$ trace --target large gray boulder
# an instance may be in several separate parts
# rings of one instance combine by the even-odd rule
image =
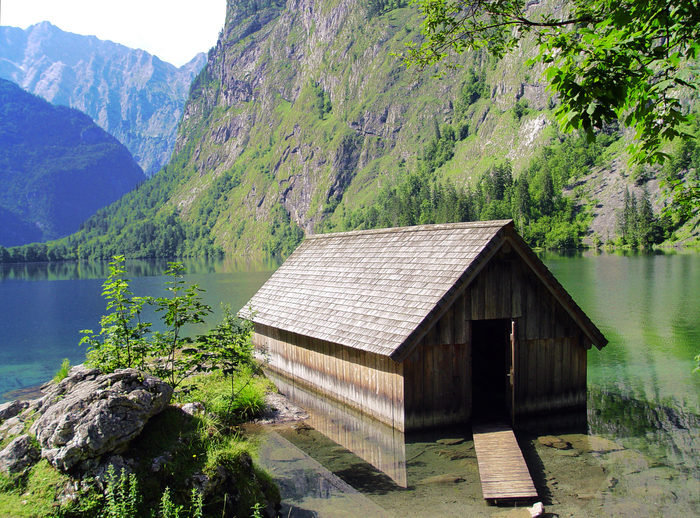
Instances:
[[[39,450],[28,435],[24,434],[17,437],[6,446],[0,453],[0,472],[10,475],[21,474],[39,460],[40,456]]]
[[[42,449],[41,456],[61,471],[70,471],[86,461],[93,461],[105,454],[124,451],[131,440],[139,434],[148,420],[166,407],[171,399],[173,390],[171,386],[159,379],[132,369],[121,369],[109,374],[101,374],[99,370],[76,366],[62,382],[50,388],[45,396],[30,407],[41,415],[30,428],[30,434],[35,435]]]

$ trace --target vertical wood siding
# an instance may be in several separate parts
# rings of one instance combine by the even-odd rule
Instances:
[[[412,430],[465,422],[471,418],[472,388],[471,379],[472,359],[470,322],[474,320],[515,318],[516,322],[515,387],[515,415],[520,415],[586,405],[587,342],[581,330],[542,282],[517,253],[499,251],[423,338],[416,348],[403,363],[405,378],[405,410],[406,430]]]
[[[587,350],[591,345],[581,329],[524,260],[515,251],[505,252],[502,248],[483,268],[471,284],[456,298],[438,321],[434,324],[401,364],[387,357],[257,324],[254,339],[256,347],[267,347],[271,360],[269,367],[295,382],[333,398],[400,430],[415,430],[468,422],[471,417],[472,399],[472,363],[471,321],[487,319],[516,319],[515,386],[515,416],[586,405]]]
[[[278,388],[297,404],[301,405],[310,412],[309,424],[314,428],[388,475],[401,487],[407,487],[405,437],[403,433],[361,413],[347,408],[331,399],[306,390],[287,381],[286,377],[277,377],[274,373],[270,376]]]
[[[403,366],[384,356],[348,348],[334,343],[318,340],[262,325],[256,323],[253,343],[258,350],[265,349],[269,355],[270,361],[267,367],[296,384],[339,401],[399,430],[404,431],[403,390]]]

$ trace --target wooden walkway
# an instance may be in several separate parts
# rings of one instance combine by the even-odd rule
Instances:
[[[483,497],[487,500],[527,500],[539,497],[536,490],[521,451],[510,426],[502,423],[486,423],[473,426],[473,436],[481,482]]]

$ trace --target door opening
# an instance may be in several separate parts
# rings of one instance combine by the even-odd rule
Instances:
[[[509,399],[511,388],[510,380],[511,360],[510,346],[511,319],[472,320],[472,422],[497,421],[495,420],[510,422]]]

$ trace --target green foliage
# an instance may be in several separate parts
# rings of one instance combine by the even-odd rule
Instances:
[[[486,49],[495,56],[501,56],[515,48],[523,38],[533,33],[540,44],[540,53],[535,60],[548,66],[545,73],[551,91],[561,102],[555,113],[563,131],[583,130],[589,142],[596,138],[595,130],[619,120],[636,130],[637,143],[629,148],[632,160],[639,163],[663,161],[662,145],[676,137],[688,138],[681,126],[689,119],[683,113],[679,98],[683,93],[697,89],[698,82],[695,62],[700,46],[700,13],[694,0],[632,0],[613,2],[609,0],[573,1],[562,15],[540,10],[525,12],[526,0],[478,1],[417,0],[425,19],[422,24],[423,42],[409,44],[405,58],[406,64],[424,67],[441,62],[453,67],[449,55],[475,49]]]
[[[56,373],[53,378],[54,383],[59,383],[66,378],[71,368],[69,359],[64,359],[59,370]]]
[[[316,112],[319,118],[323,120],[327,114],[331,113],[332,109],[332,105],[330,95],[325,91],[320,83],[312,83],[312,87],[315,97],[316,95],[315,108]]]
[[[263,251],[274,255],[283,256],[287,256],[302,242],[304,235],[303,230],[293,221],[285,208],[282,205],[278,204],[272,208],[270,215],[271,219],[270,228],[270,237],[262,246]]]
[[[645,188],[639,201],[634,193],[630,193],[626,187],[624,197],[624,202],[622,210],[617,215],[617,231],[619,235],[619,244],[623,246],[629,246],[632,248],[647,248],[654,244],[660,243],[663,239],[663,232],[658,220],[653,213],[648,191]]]
[[[126,149],[114,138],[100,128],[85,114],[64,106],[54,106],[43,99],[25,92],[16,84],[0,78],[0,222],[0,242],[6,246],[20,246],[31,242],[59,238],[78,230],[81,223],[97,210],[113,202],[145,179],[145,175]]]
[[[405,7],[409,4],[409,0],[368,0],[367,17],[370,18],[377,16],[395,9]]]
[[[237,396],[240,396],[243,389],[239,390],[237,395],[235,387],[236,374],[241,372],[241,369],[249,369],[255,365],[254,350],[252,342],[253,325],[252,321],[241,319],[232,315],[229,305],[225,305],[223,320],[212,330],[205,334],[198,337],[196,342],[197,348],[192,354],[196,370],[202,370],[202,366],[213,365],[222,373],[224,377],[228,376],[231,382],[230,403],[231,409],[226,413],[235,412],[234,405],[241,405],[246,406],[245,402],[237,401]],[[249,378],[253,378],[254,372]]]
[[[115,256],[109,264],[110,275],[103,285],[102,295],[106,298],[108,314],[101,316],[101,331],[96,337],[91,329],[80,331],[86,335],[79,343],[88,345],[87,364],[101,369],[105,372],[111,372],[118,368],[141,368],[147,357],[149,346],[143,337],[150,331],[151,322],[141,322],[141,315],[147,299],[140,297],[134,297],[129,288],[130,279],[126,279],[125,260],[124,256]]]
[[[138,505],[141,500],[138,487],[138,482],[134,473],[127,474],[123,468],[117,478],[113,465],[110,464],[107,469],[107,474],[105,494],[105,507],[102,514],[102,518],[137,518],[140,516],[138,512]]]
[[[605,149],[617,138],[616,133],[601,136],[595,143],[589,143],[583,135],[572,135],[542,149],[516,180],[510,162],[503,162],[490,167],[473,188],[456,186],[451,182],[441,182],[434,176],[434,150],[439,149],[439,142],[451,142],[451,127],[446,125],[436,128],[436,137],[428,143],[424,156],[433,159],[423,161],[420,173],[406,173],[395,183],[390,183],[379,191],[372,206],[350,210],[340,204],[341,216],[334,225],[328,221],[320,228],[322,232],[418,225],[425,224],[500,219],[513,219],[520,233],[531,246],[550,249],[564,249],[580,247],[588,226],[588,215],[578,207],[575,199],[563,195],[562,190],[572,180],[585,173],[595,165],[600,165]]]
[[[252,322],[232,316],[229,306],[224,308],[224,319],[212,330],[193,339],[183,335],[185,326],[204,322],[205,317],[212,313],[212,308],[202,302],[200,294],[203,290],[196,284],[188,285],[184,279],[185,269],[181,263],[171,261],[165,274],[174,279],[165,283],[169,295],[164,297],[134,297],[129,287],[130,280],[126,278],[125,260],[124,256],[118,256],[109,264],[110,274],[104,285],[103,295],[108,301],[107,308],[110,312],[101,318],[101,331],[96,337],[91,330],[82,331],[87,335],[80,342],[88,344],[87,365],[99,368],[104,372],[111,372],[119,368],[130,367],[145,370],[166,380],[173,388],[177,388],[185,379],[196,373],[218,371],[231,378],[231,392],[230,401],[234,401],[233,379],[238,370],[255,364],[251,339],[252,333]],[[151,331],[151,322],[142,322],[141,315],[145,304],[151,306],[159,316],[166,331]]]
[[[153,332],[150,341],[150,354],[161,361],[154,362],[150,368],[153,373],[167,381],[174,388],[178,387],[184,378],[189,376],[192,368],[198,364],[197,358],[182,348],[193,341],[183,335],[183,326],[190,324],[204,323],[204,317],[212,312],[211,307],[203,303],[199,294],[204,291],[196,285],[187,286],[184,280],[185,267],[180,263],[170,261],[168,270],[164,273],[175,280],[166,282],[166,290],[171,294],[167,297],[149,298],[148,302],[154,306],[157,313],[161,313],[161,319],[167,328],[166,332]]]
[[[42,459],[23,477],[10,477],[0,472],[0,515],[15,518],[36,518],[56,515],[56,496],[70,481],[69,477],[61,473],[50,465],[46,460]]]

